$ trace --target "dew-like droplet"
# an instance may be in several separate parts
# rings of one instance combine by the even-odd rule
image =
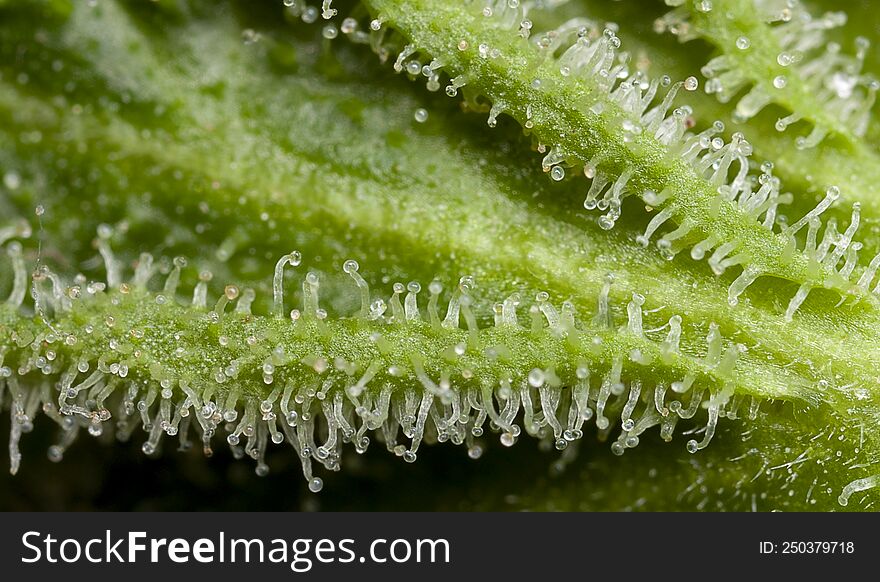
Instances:
[[[305,23],[310,24],[316,22],[318,18],[318,10],[314,7],[308,6],[303,12],[301,18]]]
[[[3,181],[4,185],[10,190],[15,190],[21,185],[21,180],[18,174],[14,172],[8,172],[4,174]]]
[[[545,375],[543,371],[537,368],[534,368],[529,372],[528,377],[528,383],[533,387],[539,387],[543,385],[545,380]]]
[[[345,34],[349,34],[354,32],[357,28],[357,21],[353,18],[349,17],[344,19],[340,27],[341,32]]]

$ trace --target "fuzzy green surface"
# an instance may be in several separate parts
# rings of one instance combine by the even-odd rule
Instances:
[[[754,85],[762,86],[772,98],[770,110],[762,114],[762,124],[749,124],[746,131],[759,153],[774,162],[787,186],[813,194],[804,196],[810,204],[815,204],[815,193],[830,185],[840,187],[844,199],[838,207],[845,223],[853,201],[862,203],[862,225],[860,239],[866,243],[864,254],[870,257],[880,251],[877,241],[880,225],[880,159],[876,146],[877,124],[872,118],[864,135],[857,134],[852,127],[840,120],[832,104],[822,101],[807,83],[812,80],[801,70],[803,62],[783,67],[776,58],[783,52],[774,25],[765,22],[751,0],[724,0],[713,4],[713,10],[705,13],[695,9],[696,3],[685,3],[693,32],[714,47],[717,53],[734,60],[737,69]],[[842,35],[833,29],[824,36],[841,44],[839,51],[844,54],[855,53],[854,40],[860,32],[868,41],[876,41],[876,24],[871,16],[858,12],[858,2],[844,7],[856,9],[842,28]],[[796,147],[796,137],[809,133],[812,124],[827,130],[830,134],[815,147],[803,149]],[[804,118],[782,133],[774,129],[774,120],[793,113]],[[806,5],[814,18],[819,19],[828,8],[839,10],[839,6],[824,8]],[[863,76],[876,78],[877,70],[869,55]],[[749,38],[751,44],[747,50],[736,49],[736,40],[741,37]],[[824,45],[802,57],[808,62],[827,50]],[[776,88],[772,82],[780,75],[786,79],[785,87]],[[739,97],[731,101],[731,110]]]
[[[763,228],[731,202],[718,199],[717,186],[703,178],[651,135],[628,132],[626,128],[627,114],[597,86],[596,80],[562,75],[555,60],[539,53],[511,28],[497,25],[481,13],[477,5],[427,1],[387,2],[379,0],[367,3],[387,26],[399,30],[415,48],[439,60],[454,77],[462,76],[468,83],[465,87],[477,95],[485,95],[523,125],[528,118],[533,124],[531,131],[543,143],[560,148],[566,158],[582,165],[597,156],[614,179],[627,169],[634,171],[629,184],[638,192],[671,190],[670,198],[660,205],[671,207],[676,221],[681,224],[686,217],[695,225],[692,244],[712,234],[721,242],[735,243],[734,252],[742,252],[748,257],[744,264],[766,275],[862,295],[848,281],[826,266],[812,263],[801,253],[787,249],[787,238]],[[494,59],[480,54],[480,45],[500,52]],[[596,114],[594,105],[601,106]]]
[[[502,122],[488,134],[480,117],[462,115],[454,102],[392,77],[373,55],[318,38],[318,28],[285,21],[276,2],[259,11],[194,4],[169,15],[163,6],[105,2],[93,9],[78,4],[45,15],[44,31],[17,25],[47,8],[3,6],[0,153],[2,171],[21,177],[15,188],[0,184],[0,204],[5,216],[30,216],[37,203],[42,206],[42,258],[67,277],[81,271],[97,280],[105,275],[91,243],[98,223],[116,224],[113,248],[130,265],[143,250],[167,258],[184,253],[193,265],[184,278],[192,283],[198,268],[214,272],[210,306],[225,282],[258,288],[258,313],[267,312],[273,261],[295,247],[305,254],[304,265],[288,278],[288,288],[310,268],[322,273],[322,301],[331,313],[328,336],[306,335],[259,316],[250,325],[260,333],[290,334],[292,352],[331,348],[363,362],[376,355],[363,334],[355,341],[356,323],[338,320],[358,309],[354,284],[339,270],[344,259],[356,258],[376,292],[388,297],[391,282],[443,280],[448,290],[462,274],[476,277],[476,312],[487,327],[492,304],[519,290],[525,297],[546,289],[554,303],[571,300],[582,320],[591,319],[606,273],[616,275],[611,291],[618,326],[627,320],[622,308],[634,292],[646,296],[646,329],[660,327],[675,313],[683,317],[683,368],[699,366],[709,322],[718,323],[725,338],[748,347],[737,364],[735,388],[739,394],[791,401],[797,405],[766,406],[753,424],[731,421],[719,443],[692,457],[681,445],[648,444],[621,459],[601,457],[603,504],[584,501],[578,483],[596,478],[567,475],[568,482],[523,494],[523,506],[537,508],[622,508],[644,498],[645,508],[778,508],[833,509],[844,484],[875,472],[876,443],[880,316],[867,304],[839,306],[835,293],[815,292],[790,324],[782,322],[785,303],[796,287],[768,278],[749,288],[736,309],[726,304],[730,275],[715,279],[705,265],[681,256],[671,263],[632,242],[647,221],[637,208],[629,208],[613,231],[605,232],[572,211],[582,202],[584,184],[552,183],[543,176],[515,124]],[[120,334],[153,325],[158,333],[190,327],[186,374],[211,373],[210,357],[216,354],[215,331],[205,332],[204,312],[132,300],[119,306],[90,305],[79,323],[117,313]],[[425,368],[440,371],[439,341],[421,327],[388,327],[398,343],[393,353],[429,353]],[[512,368],[519,373],[574,358],[563,351],[524,343]],[[654,468],[656,484],[620,487],[629,464],[642,473]],[[783,467],[751,483],[753,475],[796,459],[805,450],[811,451],[795,479]],[[652,380],[673,378],[682,368],[659,361],[643,375]],[[5,313],[5,330],[39,328],[38,323]],[[413,113],[420,106],[430,111],[427,123],[414,122]],[[259,41],[243,43],[242,29],[258,31]],[[844,435],[840,457],[830,441]],[[36,245],[26,242],[30,262],[36,259]],[[99,355],[103,342],[81,347]],[[695,482],[698,493],[676,497]],[[299,293],[290,293],[289,304],[300,303]],[[646,161],[645,172],[663,173]],[[170,354],[176,346],[157,343]]]

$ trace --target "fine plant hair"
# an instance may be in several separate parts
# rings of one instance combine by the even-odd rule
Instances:
[[[686,74],[653,70],[626,52],[627,21],[614,25],[591,15],[591,0],[563,8],[521,1],[268,2],[252,10],[238,3],[131,3],[119,0],[99,5],[0,6],[0,138],[0,292],[0,401],[10,417],[9,457],[12,474],[25,467],[18,443],[45,416],[60,428],[48,458],[59,462],[80,435],[139,439],[147,456],[175,447],[213,452],[220,445],[254,461],[257,475],[270,474],[267,449],[290,445],[308,489],[317,493],[349,457],[377,445],[412,463],[425,445],[452,443],[477,460],[492,446],[536,437],[566,466],[585,447],[606,447],[625,465],[643,440],[667,441],[692,483],[683,491],[654,490],[653,498],[678,497],[701,509],[871,509],[877,492],[880,247],[873,229],[879,197],[852,189],[860,179],[802,187],[810,170],[774,157],[780,135],[834,176],[833,156],[852,150],[869,176],[877,167],[870,142],[875,85],[866,70],[863,40],[851,54],[823,51],[827,23],[798,6],[789,20],[774,19],[776,3],[762,1],[754,14],[743,3],[713,3],[684,2],[657,19],[656,55],[679,53],[659,41],[670,31],[687,43],[708,39],[722,52]],[[777,55],[772,40],[787,54],[785,92],[771,92],[775,80],[754,63]],[[811,90],[815,69],[836,82],[854,82],[848,95]],[[787,108],[781,127],[767,127],[760,108]]]

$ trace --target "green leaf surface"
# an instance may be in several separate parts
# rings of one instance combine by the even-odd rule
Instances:
[[[464,502],[450,483],[439,483],[427,502],[444,509],[835,509],[848,483],[855,510],[873,507],[877,456],[878,314],[871,295],[839,305],[840,293],[816,288],[788,322],[785,307],[800,284],[826,276],[794,261],[771,267],[781,236],[735,218],[720,223],[695,205],[681,204],[680,218],[696,217],[708,233],[729,231],[748,243],[765,273],[731,305],[728,290],[736,275],[716,275],[683,252],[670,261],[636,243],[652,215],[631,197],[613,229],[605,231],[581,205],[588,185],[583,179],[551,180],[537,169],[530,137],[503,115],[489,132],[482,116],[461,113],[458,101],[406,81],[363,46],[338,37],[277,3],[216,3],[59,2],[0,6],[0,205],[11,258],[0,265],[0,284],[14,299],[0,310],[0,351],[15,442],[41,407],[65,429],[51,456],[64,454],[71,432],[130,432],[145,419],[147,453],[190,420],[193,440],[215,448],[231,433],[234,452],[255,456],[261,474],[276,431],[297,448],[308,485],[327,481],[325,496],[342,490],[347,466],[386,413],[404,425],[395,439],[376,435],[395,455],[428,464],[419,441],[461,440],[474,458],[485,452],[542,466],[551,458],[497,446],[535,436],[550,448],[564,448],[552,479],[480,469],[486,458],[466,466],[472,495]],[[507,38],[456,8],[377,2],[388,26],[430,21],[430,35],[459,42],[458,18],[475,47],[483,34]],[[495,87],[525,111],[528,87],[501,66],[470,71],[469,87]],[[616,164],[647,184],[688,168],[622,153]],[[475,419],[447,426],[449,415],[469,398],[486,409],[483,436],[474,437]],[[615,115],[605,111],[579,123],[606,147]],[[20,299],[27,271],[35,269],[36,302]],[[687,175],[685,192],[699,202],[703,177]],[[543,99],[550,112],[575,95],[552,91]],[[366,10],[345,6],[338,9],[369,30]],[[391,34],[374,44],[381,54],[407,41]],[[510,33],[510,48],[531,59],[526,41]],[[302,265],[275,264],[293,248],[303,255]],[[346,260],[357,260],[362,284],[342,269]],[[826,282],[836,290],[853,287],[834,272]],[[379,494],[357,507],[382,507]],[[256,292],[252,308],[242,303],[248,288]],[[301,419],[295,428],[285,422],[294,409]],[[341,458],[315,451],[309,438]],[[354,442],[336,449],[333,434]],[[531,420],[516,409],[533,403]],[[344,473],[331,477],[317,463]],[[302,412],[318,418],[311,429]]]

